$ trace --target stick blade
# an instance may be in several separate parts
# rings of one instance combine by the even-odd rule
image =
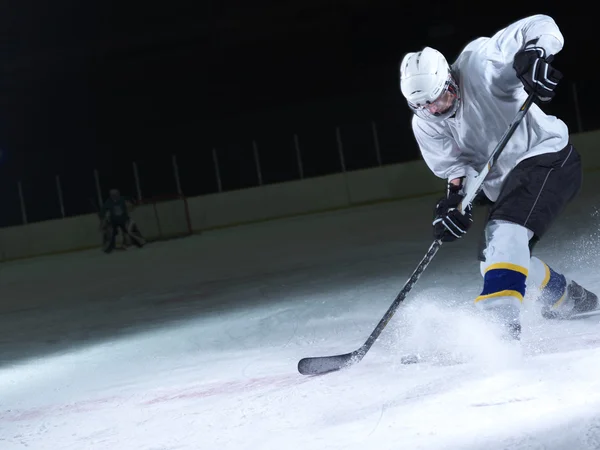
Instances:
[[[339,370],[349,366],[357,362],[357,352],[353,352],[345,354],[321,357],[310,357],[301,359],[298,364],[298,371],[304,375],[319,375]]]

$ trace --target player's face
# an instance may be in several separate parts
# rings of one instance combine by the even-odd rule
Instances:
[[[447,90],[442,94],[433,102],[424,106],[431,114],[435,116],[443,114],[449,110],[453,105],[456,100],[456,95]]]
[[[460,95],[459,94],[458,88],[451,78],[444,91],[435,100],[427,102],[423,104],[416,105],[409,103],[409,105],[416,115],[426,120],[437,121],[441,121],[446,119],[454,114],[458,107]]]

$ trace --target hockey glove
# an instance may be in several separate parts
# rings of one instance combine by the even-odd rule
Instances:
[[[558,83],[563,77],[562,73],[552,67],[550,64],[553,59],[552,55],[548,56],[543,48],[534,46],[538,39],[527,43],[524,48],[516,54],[513,63],[517,76],[523,84],[525,89],[528,94],[534,93],[542,103],[549,102],[555,95],[554,91]]]
[[[461,192],[462,186],[449,185],[447,196],[438,201],[435,210],[435,217],[433,222],[434,238],[439,239],[444,242],[451,242],[461,238],[469,229],[473,221],[472,214],[472,206],[468,207],[463,214],[458,208],[463,198]]]

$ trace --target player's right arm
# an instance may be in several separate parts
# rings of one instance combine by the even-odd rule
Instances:
[[[463,160],[461,153],[454,139],[444,132],[441,125],[425,121],[414,116],[412,122],[413,132],[423,158],[428,167],[437,177],[445,179],[449,182],[466,176],[468,172],[467,164]]]
[[[434,220],[432,224],[434,237],[445,242],[450,242],[460,238],[468,231],[472,222],[472,213],[470,207],[467,211],[459,212],[458,207],[462,200],[463,180],[468,172],[468,167],[454,139],[444,130],[443,125],[433,123],[422,120],[415,116],[412,121],[413,131],[423,157],[430,170],[437,176],[447,180],[448,188],[445,196],[436,203]]]

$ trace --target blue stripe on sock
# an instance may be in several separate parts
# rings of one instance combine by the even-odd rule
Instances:
[[[526,275],[520,272],[508,269],[491,269],[485,273],[483,290],[480,296],[488,295],[507,290],[519,292],[523,296],[525,296],[526,284]]]
[[[565,292],[566,286],[566,279],[563,275],[556,272],[551,268],[547,266],[550,271],[550,277],[548,282],[542,291],[542,298],[544,302],[552,305],[558,301],[562,297]]]

